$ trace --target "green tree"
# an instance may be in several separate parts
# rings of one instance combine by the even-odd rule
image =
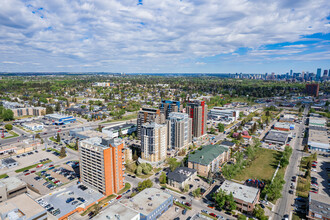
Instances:
[[[57,135],[56,142],[60,143],[61,139],[60,134],[58,132]]]
[[[201,195],[201,190],[202,189],[199,188],[195,189],[192,193],[193,197],[196,198],[200,197]]]
[[[55,111],[58,112],[61,110],[60,103],[58,101],[55,106]]]
[[[53,114],[54,112],[53,108],[50,106],[46,106],[46,114]]]
[[[187,184],[185,185],[184,186],[183,191],[186,192],[190,191],[189,190],[189,185]]]
[[[160,185],[161,184],[166,184],[167,181],[167,177],[165,172],[162,172],[159,178]]]
[[[226,195],[224,191],[220,189],[218,192],[213,194],[213,199],[214,199],[217,206],[217,207],[222,208],[223,208],[226,202]]]
[[[308,144],[305,144],[304,148],[304,152],[308,152],[309,151]]]
[[[149,179],[145,180],[143,182],[139,182],[138,185],[137,190],[138,188],[139,193],[140,192],[145,189],[147,188],[151,188],[153,185],[152,181]]]
[[[226,196],[226,200],[227,206],[229,210],[235,210],[236,208],[236,204],[232,193],[230,193],[230,194]]]
[[[14,115],[13,111],[9,109],[5,109],[4,111],[3,109],[2,118],[4,121],[9,121],[14,120]]]
[[[265,216],[265,213],[264,209],[262,209],[260,205],[256,205],[253,211],[253,215],[260,220],[265,220],[269,219]]]
[[[225,127],[222,123],[218,123],[217,127],[219,132],[224,132]]]
[[[143,170],[144,169],[140,166],[138,166],[135,172],[137,175],[141,175]]]
[[[246,220],[247,218],[245,215],[241,214],[239,214],[237,219],[240,220]]]
[[[13,125],[11,124],[6,124],[5,127],[5,129],[9,131],[13,129]]]
[[[78,140],[77,138],[74,146],[74,150],[78,150]]]
[[[60,157],[62,158],[66,157],[66,151],[65,147],[62,147],[60,151]]]
[[[176,168],[180,166],[180,162],[179,161],[178,163],[176,158],[167,158],[167,163],[169,166],[171,171],[173,172]]]
[[[35,135],[35,138],[39,138],[40,139],[41,138],[39,133]]]

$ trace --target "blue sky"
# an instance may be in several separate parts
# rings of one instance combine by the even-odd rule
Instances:
[[[59,0],[54,1],[34,0],[0,0],[0,72],[61,71],[83,72],[92,71],[123,72],[196,72],[234,73],[238,72],[261,73],[269,72],[286,73],[291,69],[296,72],[307,71],[316,72],[317,67],[330,70],[330,0],[223,0],[161,0]]]

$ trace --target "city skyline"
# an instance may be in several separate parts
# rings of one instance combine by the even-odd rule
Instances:
[[[62,0],[54,2],[7,0],[0,2],[0,21],[2,40],[0,44],[0,72],[27,72],[31,71],[44,72],[55,71],[80,72],[119,72],[134,73],[138,72],[149,73],[199,73],[203,72],[220,73],[248,72],[253,73],[286,73],[292,69],[300,72],[304,70],[316,73],[316,68],[327,69],[330,58],[329,42],[330,18],[329,13],[330,3],[324,0],[292,2],[281,0],[269,2],[240,0],[224,2],[209,1],[203,2],[174,0],[161,3],[153,1],[104,1],[84,2]]]

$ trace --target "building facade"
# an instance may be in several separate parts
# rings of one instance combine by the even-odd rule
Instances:
[[[121,139],[99,138],[90,138],[79,142],[80,163],[80,167],[81,181],[85,184],[92,187],[102,193],[106,196],[110,195],[114,193],[118,193],[124,186],[124,172],[125,168],[124,165],[125,161],[124,152],[124,143]]]
[[[186,108],[186,113],[188,113],[189,117],[192,118],[192,133],[193,137],[199,137],[207,133],[207,126],[206,128],[207,122],[207,106],[204,101],[197,100],[193,100],[188,102]]]
[[[29,115],[34,116],[42,116],[46,114],[46,108],[42,107],[27,107],[25,108],[12,108],[11,110],[13,111],[14,115],[14,117],[29,116]]]
[[[27,187],[26,183],[22,181],[16,177],[8,177],[10,178],[1,179],[0,182],[0,203],[7,200],[12,198],[16,196],[27,192]]]
[[[194,154],[189,154],[188,159],[188,166],[189,168],[197,170],[198,174],[202,176],[207,177],[209,172],[215,173],[221,170],[221,167],[224,162],[228,161],[230,155],[230,151],[227,146],[219,145],[206,145],[208,146],[203,146],[201,150],[196,150]]]
[[[159,124],[161,124],[165,123],[165,115],[162,113],[161,113],[159,109],[150,108],[142,107],[137,116],[137,137],[140,138],[141,136],[141,128],[142,124],[150,122],[155,122]]]
[[[234,121],[238,120],[239,116],[239,112],[238,110],[230,109],[224,109],[217,107],[215,107],[209,111],[208,116],[211,119],[223,119],[221,118],[228,119],[232,119],[230,120]]]
[[[158,162],[163,160],[166,158],[167,148],[167,125],[165,124],[158,124],[154,122],[150,122],[152,123],[146,123],[141,126],[141,158],[148,161],[153,162]]]
[[[306,92],[308,95],[317,97],[319,93],[319,84],[306,84],[305,89],[306,87]]]
[[[177,167],[173,172],[169,172],[167,176],[168,182],[168,186],[175,188],[179,190],[183,190],[185,186],[186,184],[187,186],[188,182],[193,181],[194,178],[197,177],[197,171],[193,169],[186,167]]]
[[[168,117],[167,124],[168,133],[167,131],[168,136],[167,138],[168,148],[178,150],[188,146],[191,143],[192,139],[192,132],[191,134],[192,126],[192,119],[185,113],[171,112]]]
[[[160,111],[164,114],[166,119],[168,119],[170,113],[173,112],[181,112],[182,110],[182,104],[181,106],[180,101],[164,100],[162,100],[159,106]]]

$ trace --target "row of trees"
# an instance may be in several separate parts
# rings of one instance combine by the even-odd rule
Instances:
[[[153,169],[151,165],[152,164],[146,163],[142,163],[138,165],[135,172],[138,175],[145,174],[145,175],[149,174],[152,170]]]
[[[8,109],[6,109],[2,106],[0,106],[0,121],[9,121],[14,120],[14,114],[12,110]]]
[[[289,163],[289,160],[291,156],[292,152],[293,151],[291,147],[287,145],[286,147],[285,145],[285,148],[282,154],[282,158],[280,159],[280,163],[281,167],[285,168]]]

